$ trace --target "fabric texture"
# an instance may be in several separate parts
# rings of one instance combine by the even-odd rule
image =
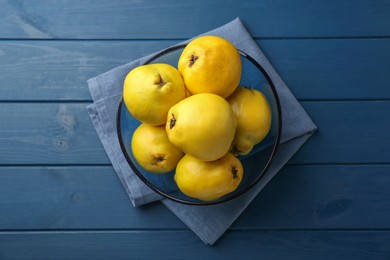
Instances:
[[[210,206],[191,206],[182,204],[163,198],[148,187],[138,178],[127,163],[121,150],[116,132],[116,115],[119,102],[122,96],[123,81],[128,72],[141,64],[150,56],[139,59],[113,69],[87,81],[93,101],[87,108],[90,117],[107,154],[133,205],[138,206],[159,200],[207,244],[213,245],[238,217],[256,196],[298,150],[314,132],[317,128],[308,115],[272,66],[246,29],[238,17],[232,22],[204,34],[207,35],[215,35],[223,37],[230,41],[239,49],[247,53],[262,65],[274,83],[280,99],[282,110],[282,127],[281,144],[270,168],[265,177],[249,191],[243,195],[226,203]]]

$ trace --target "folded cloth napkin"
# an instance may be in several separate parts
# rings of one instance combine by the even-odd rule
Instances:
[[[118,103],[121,98],[124,78],[130,70],[144,62],[148,56],[121,66],[88,80],[89,89],[94,102],[86,107],[91,119],[111,162],[130,198],[135,207],[153,201],[160,200],[195,233],[207,244],[212,245],[229,227],[243,211],[260,191],[276,174],[297,151],[314,132],[317,128],[310,118],[271,65],[238,18],[231,22],[204,34],[216,35],[226,38],[236,46],[254,58],[257,62],[261,64],[270,76],[274,83],[280,99],[282,110],[282,129],[281,144],[269,170],[263,179],[254,187],[243,195],[226,203],[209,206],[190,206],[164,199],[149,188],[133,173],[121,151],[116,132],[116,115]]]

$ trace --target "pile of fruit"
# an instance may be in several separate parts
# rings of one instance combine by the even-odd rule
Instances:
[[[134,157],[145,170],[155,173],[165,173],[175,170],[174,180],[181,191],[188,196],[206,201],[217,199],[237,189],[243,177],[243,166],[236,156],[248,154],[254,146],[262,141],[269,131],[271,123],[271,112],[267,99],[260,91],[239,85],[242,72],[241,56],[235,46],[225,39],[215,36],[203,36],[193,40],[184,48],[179,59],[177,69],[171,65],[162,63],[143,65],[135,68],[125,77],[123,94],[125,104],[131,115],[142,123],[133,133],[131,146]]]

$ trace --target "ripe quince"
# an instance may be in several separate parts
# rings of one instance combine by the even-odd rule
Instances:
[[[170,142],[167,136],[164,125],[158,126],[154,126],[143,123],[135,130],[132,137],[131,146],[132,152],[136,160],[140,165],[144,169],[154,173],[166,173],[174,169],[179,161],[184,155],[182,151],[171,143]]]
[[[186,91],[182,77],[176,68],[168,64],[147,64],[135,68],[125,77],[123,94],[125,105],[133,117],[144,123],[147,123],[153,125],[160,125],[165,124],[168,110],[175,104],[186,97]]]
[[[217,199],[237,189],[243,177],[243,168],[241,162],[236,157],[229,153],[217,160],[209,162],[202,161],[190,155],[185,155],[179,162],[177,166],[174,178],[180,190],[189,197],[195,198],[206,201]]]
[[[191,41],[184,49],[178,61],[178,71],[182,74],[186,87],[191,94],[204,93],[211,93],[219,95],[225,98],[229,96],[238,86],[240,81],[242,70],[242,64],[240,55],[238,51],[232,43],[225,39],[217,36],[202,36]]]
[[[261,142],[266,136],[270,130],[272,117],[269,104],[264,94],[258,90],[242,87],[238,87],[236,91],[230,96],[227,99],[231,106],[236,117],[237,123],[237,127],[234,139],[232,152],[236,155],[247,155],[253,148],[253,146]]]
[[[170,141],[184,152],[204,161],[210,161],[219,159],[226,154],[229,150],[234,137],[236,126],[236,120],[231,107],[225,99],[217,95],[209,93],[202,93],[190,96],[173,106],[169,111],[166,126],[167,135]]]

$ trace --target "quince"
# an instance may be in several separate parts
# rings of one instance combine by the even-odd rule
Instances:
[[[217,95],[209,93],[202,93],[190,96],[173,106],[169,111],[166,125],[166,129],[169,140],[176,146],[180,148],[184,153],[189,154],[203,161],[210,161],[219,159],[229,151],[233,140],[236,127],[236,120],[231,107],[225,99]]]
[[[168,64],[147,64],[135,68],[125,77],[123,95],[125,104],[130,113],[139,121],[153,125],[160,125],[165,124],[168,110],[175,104],[186,97],[186,91],[182,77],[176,68]]]
[[[211,93],[219,95],[225,98],[229,96],[238,86],[240,81],[242,69],[242,64],[240,54],[233,44],[223,38],[216,36],[202,36],[191,41],[184,49],[179,59],[178,66],[178,71],[182,74],[186,87],[191,94],[204,93]]]
[[[140,165],[144,169],[154,173],[166,173],[173,170],[184,154],[181,150],[173,145],[168,139],[164,125],[160,126],[154,126],[143,123],[137,128],[133,134],[131,144],[132,152],[136,160]]]
[[[236,155],[247,155],[253,148],[253,146],[261,142],[266,136],[270,130],[272,117],[269,104],[263,93],[257,90],[243,87],[238,87],[237,89],[227,100],[230,104],[236,117],[237,123],[237,127],[234,139],[232,152]]]
[[[235,190],[241,182],[243,175],[243,168],[241,162],[236,157],[229,153],[217,160],[209,162],[205,162],[186,154],[179,162],[177,166],[174,178],[180,190],[189,197],[196,198],[206,201],[217,199]]]

